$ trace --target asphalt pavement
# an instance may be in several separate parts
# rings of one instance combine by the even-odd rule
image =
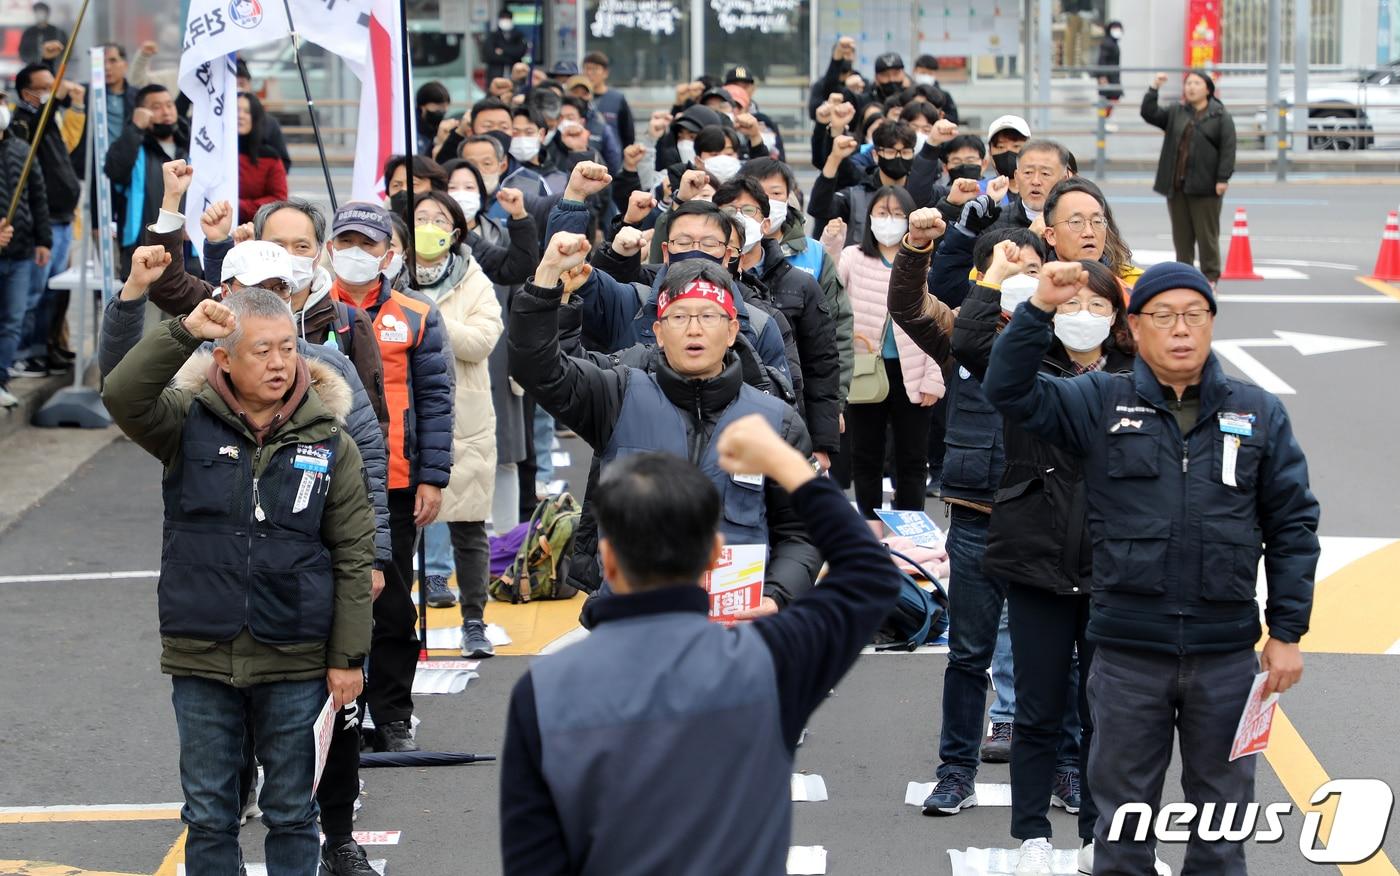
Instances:
[[[1239,184],[1226,196],[1225,243],[1234,206],[1247,207],[1255,262],[1272,280],[1222,283],[1216,341],[1234,341],[1227,369],[1281,386],[1323,507],[1324,557],[1303,684],[1283,698],[1272,750],[1258,761],[1258,801],[1293,803],[1282,842],[1250,846],[1251,872],[1288,876],[1336,871],[1306,862],[1298,847],[1303,805],[1327,778],[1375,778],[1397,787],[1395,694],[1400,677],[1400,618],[1393,582],[1400,560],[1400,463],[1391,448],[1397,398],[1392,376],[1400,372],[1400,288],[1359,282],[1375,261],[1386,211],[1396,206],[1395,185]],[[175,874],[181,856],[177,747],[167,679],[159,674],[154,578],[138,574],[158,568],[160,539],[159,465],[123,438],[105,446],[40,500],[26,496],[18,521],[0,533],[0,705],[0,873]],[[933,779],[944,657],[936,653],[864,656],[813,719],[795,767],[824,777],[830,801],[795,804],[793,844],[825,846],[829,873],[951,873],[948,849],[1010,846],[1008,808],[985,806],[948,819],[928,819],[903,802],[906,783]],[[498,874],[497,767],[484,765],[369,771],[358,830],[401,831],[397,844],[369,847],[393,874]],[[464,693],[419,698],[420,742],[430,749],[499,753],[509,690],[529,658],[504,655],[484,662]],[[1171,257],[1165,204],[1143,184],[1109,184],[1106,190],[1128,241],[1145,261]],[[1400,830],[1392,830],[1381,853],[1356,873],[1393,873],[1400,856]],[[572,465],[557,475],[581,491],[587,448],[566,441]],[[1057,848],[1076,846],[1074,818],[1056,809],[1051,816]],[[261,860],[262,827],[250,823],[243,840],[249,861]],[[1009,768],[988,765],[978,781],[1005,784]],[[1166,844],[1160,854],[1179,873],[1183,847]],[[1182,799],[1174,769],[1164,799]],[[6,482],[7,445],[0,442],[0,484]],[[943,506],[930,502],[930,514],[944,524]],[[678,789],[675,806],[698,805]],[[38,861],[62,863],[67,869],[41,870]]]

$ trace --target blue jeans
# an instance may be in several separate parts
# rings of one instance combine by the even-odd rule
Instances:
[[[180,817],[187,826],[186,865],[187,876],[237,876],[241,859],[239,843],[240,812],[239,775],[244,765],[245,734],[251,722],[255,754],[264,767],[265,783],[258,800],[268,832],[264,846],[268,876],[306,876],[317,872],[319,856],[318,808],[312,794],[314,771],[313,724],[328,695],[324,679],[268,683],[242,688],[198,677],[174,677],[172,696],[179,736],[181,782],[185,800]]]
[[[1006,582],[983,573],[982,562],[985,553],[989,516],[954,505],[946,543],[950,564],[949,609],[949,652],[944,681],[938,779],[955,772],[974,777],[980,763],[980,748],[988,682],[987,671],[991,664],[1006,595]]]
[[[9,369],[17,358],[25,317],[31,283],[32,261],[12,259],[0,259],[0,388],[9,383]]]
[[[454,558],[448,524],[440,521],[430,525],[424,530],[423,537],[425,541],[426,561],[426,574],[430,576],[450,577],[455,569]]]
[[[555,420],[541,407],[536,404],[533,426],[533,444],[536,456],[536,481],[547,483],[554,479],[554,467],[551,454],[555,443]]]
[[[1014,680],[1014,664],[1007,606],[1003,606],[991,668],[996,697],[988,711],[988,719],[994,723],[1014,723],[1016,712],[1016,696]],[[1081,728],[1078,705],[1079,673],[1077,657],[1072,653],[1069,664],[1068,689],[1056,768],[1078,771]]]
[[[32,273],[20,345],[21,357],[47,356],[50,318],[50,296],[47,289],[49,279],[67,269],[68,256],[72,241],[72,224],[53,224],[52,231],[51,259],[43,268],[30,261]]]

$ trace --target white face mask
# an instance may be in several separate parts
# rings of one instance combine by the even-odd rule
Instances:
[[[1098,349],[1108,336],[1111,324],[1111,318],[1081,310],[1073,314],[1062,314],[1054,316],[1054,334],[1067,349],[1076,352],[1089,352]]]
[[[1000,285],[1001,299],[1001,308],[1003,312],[1012,313],[1019,304],[1029,300],[1038,287],[1039,283],[1038,278],[1023,274],[1018,274],[1004,280]]]
[[[512,137],[509,150],[510,155],[522,163],[529,163],[539,154],[541,143],[538,137]]]
[[[509,32],[513,30],[514,26],[513,19],[504,19],[498,22],[499,29],[504,32]]]
[[[927,135],[921,131],[916,131],[915,155],[917,155],[921,153],[927,142]]]
[[[907,230],[908,225],[907,219],[892,217],[879,217],[870,219],[870,225],[873,236],[881,245],[892,246],[900,242]]]
[[[711,174],[722,183],[727,181],[736,176],[741,166],[740,160],[734,156],[721,154],[705,159],[704,169]]]
[[[332,254],[332,268],[338,278],[348,283],[359,285],[368,283],[380,275],[381,268],[380,263],[381,259],[356,246],[349,248],[334,250]]]
[[[1120,28],[1113,28],[1109,30],[1109,34],[1113,39],[1118,40],[1122,38],[1123,32]]]
[[[291,257],[292,269],[292,278],[294,287],[297,292],[303,291],[309,287],[313,280],[315,275],[316,262],[315,257],[298,256],[294,255]]]
[[[38,92],[35,98],[35,105],[39,107],[45,106],[52,97],[52,91]]]
[[[8,129],[11,119],[11,112],[8,106],[0,102],[0,130]]]
[[[788,206],[787,202],[773,199],[769,199],[769,204],[770,210],[769,217],[772,229],[781,228],[785,222],[788,214]]]
[[[936,76],[932,74],[915,74],[914,79],[916,85],[922,85],[931,86],[936,84]]]
[[[758,245],[762,238],[762,227],[759,221],[740,213],[734,216],[741,223],[744,229],[744,240],[741,250],[741,254],[748,254]]]
[[[402,255],[398,252],[394,252],[388,265],[381,271],[381,275],[391,282],[396,279],[403,268],[404,264]]]
[[[776,151],[777,139],[777,134],[769,131],[763,131],[761,134],[761,138],[766,147],[769,149],[770,153]]]
[[[693,140],[678,140],[677,144],[677,148],[682,162],[689,163],[693,163],[695,156],[695,148]]]
[[[474,218],[480,210],[482,201],[480,193],[462,190],[448,193],[458,203],[468,220]]]

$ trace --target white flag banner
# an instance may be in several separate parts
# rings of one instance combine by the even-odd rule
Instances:
[[[364,66],[369,58],[371,0],[288,0],[291,12],[292,24],[301,38],[311,41],[353,65]]]
[[[234,52],[287,37],[288,27],[284,6],[272,0],[191,0],[185,30],[178,86],[192,103],[190,162],[195,171],[187,196],[185,210],[187,232],[196,249],[202,252],[204,238],[198,221],[209,204],[226,200],[236,206],[238,194],[237,111]]]
[[[358,201],[382,202],[388,187],[383,177],[383,166],[391,155],[404,153],[407,145],[404,128],[404,105],[412,97],[402,92],[402,66],[403,54],[398,3],[393,0],[369,0],[370,11],[368,53],[364,64],[349,63],[361,82],[361,97],[353,175],[352,198]]]

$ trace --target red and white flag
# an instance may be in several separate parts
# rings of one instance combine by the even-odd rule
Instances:
[[[353,176],[352,198],[356,201],[381,202],[387,194],[387,188],[382,169],[391,155],[414,151],[408,144],[416,142],[416,133],[410,130],[406,138],[404,127],[404,105],[413,98],[403,92],[403,50],[398,2],[394,0],[369,0],[368,57],[364,64],[348,63],[361,81],[361,98]]]

